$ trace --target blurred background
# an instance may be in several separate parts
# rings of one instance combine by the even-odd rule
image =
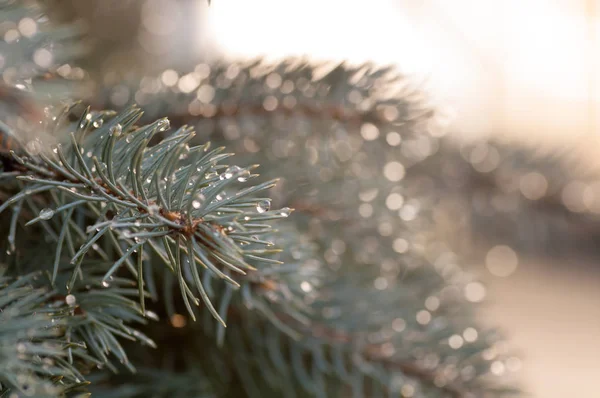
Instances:
[[[572,156],[580,157],[585,169],[595,170],[600,160],[600,0],[453,0],[395,0],[347,1],[217,0],[208,12],[208,34],[222,52],[238,56],[266,55],[272,57],[307,54],[322,59],[348,59],[354,62],[371,61],[394,65],[424,84],[439,106],[449,110],[451,134],[467,141],[483,136],[505,136],[528,144],[555,147],[568,146]],[[600,397],[600,388],[595,378],[600,373],[600,264],[595,259],[569,251],[567,256],[554,260],[546,256],[519,256],[510,251],[495,250],[477,269],[487,282],[490,307],[485,316],[492,323],[505,328],[524,358],[523,374],[527,388],[535,398]]]
[[[502,135],[536,145],[561,146],[565,145],[591,169],[596,168],[600,159],[600,30],[600,0],[453,0],[395,0],[349,1],[216,0],[208,12],[206,32],[217,48],[229,55],[250,56],[261,54],[271,57],[305,54],[322,59],[347,59],[354,62],[370,61],[394,65],[424,84],[439,106],[447,109],[452,116],[449,128],[452,134],[467,140],[487,136]],[[521,350],[524,361],[522,369],[526,387],[535,398],[600,397],[600,388],[595,378],[600,373],[600,263],[572,253],[555,261],[545,256],[522,258],[497,250],[477,269],[487,282],[490,307],[485,316],[492,323],[505,328],[513,342]]]
[[[526,390],[538,398],[600,397],[600,387],[594,378],[600,373],[600,230],[595,223],[600,207],[590,188],[600,177],[600,0],[383,0],[359,1],[337,0],[213,0],[209,8],[205,0],[107,0],[87,2],[70,1],[72,14],[93,21],[92,32],[102,45],[121,48],[111,59],[101,59],[105,65],[122,64],[124,70],[150,66],[152,72],[192,65],[215,58],[308,56],[318,60],[347,60],[353,63],[371,62],[395,65],[428,92],[437,108],[443,110],[449,138],[462,144],[492,140],[506,141],[508,157],[524,147],[526,161],[537,156],[546,161],[544,175],[529,173],[520,179],[520,194],[533,201],[542,195],[560,172],[565,180],[558,192],[558,203],[569,214],[539,216],[533,209],[517,214],[519,230],[501,234],[502,215],[484,219],[475,229],[494,238],[474,250],[480,253],[466,263],[487,283],[485,293],[490,303],[483,315],[490,324],[501,326],[521,353],[523,376]],[[477,207],[476,197],[468,194],[461,211],[470,212]],[[524,241],[535,241],[537,250],[529,250]],[[548,219],[559,217],[559,222],[552,224]],[[586,249],[579,248],[584,240]]]

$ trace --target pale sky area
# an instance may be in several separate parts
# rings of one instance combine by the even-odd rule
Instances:
[[[354,62],[369,60],[387,64],[397,64],[402,71],[424,81],[439,104],[454,109],[453,130],[470,137],[486,134],[500,134],[550,143],[574,140],[589,148],[590,159],[600,159],[598,141],[600,80],[597,76],[598,61],[600,0],[312,0],[213,0],[208,12],[211,36],[225,53],[234,56],[254,56],[263,54],[273,58],[306,54],[319,59],[347,59]],[[600,397],[600,388],[595,380],[600,371],[600,282],[598,275],[578,274],[570,270],[571,264],[533,265],[521,265],[510,278],[500,279],[490,290],[493,301],[491,310],[484,315],[492,322],[502,324],[524,354],[525,361],[523,373],[527,388],[533,398]]]
[[[230,54],[239,55],[265,54],[272,57],[306,54],[323,59],[347,59],[358,62],[368,59],[381,63],[397,64],[401,71],[426,80],[436,98],[443,104],[450,105],[457,113],[456,123],[464,134],[479,134],[498,129],[527,131],[531,133],[543,131],[544,137],[587,133],[595,126],[594,115],[598,106],[598,83],[593,70],[599,62],[590,50],[595,44],[596,24],[591,23],[588,0],[452,0],[373,0],[369,1],[327,0],[228,0],[213,1],[209,11],[209,23],[216,42]]]

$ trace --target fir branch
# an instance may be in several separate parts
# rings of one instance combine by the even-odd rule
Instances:
[[[493,384],[480,383],[477,377],[485,377],[487,365],[485,358],[487,343],[476,343],[466,352],[447,353],[455,356],[455,361],[443,366],[444,359],[443,341],[451,335],[453,326],[447,324],[435,332],[420,330],[406,323],[401,335],[385,327],[368,332],[369,318],[372,310],[385,307],[374,303],[364,314],[340,309],[336,320],[316,317],[302,327],[284,311],[275,314],[284,323],[301,333],[303,339],[296,341],[292,340],[286,341],[303,360],[291,371],[309,393],[319,396],[326,396],[327,386],[321,384],[315,370],[325,378],[333,377],[343,384],[349,384],[355,396],[372,396],[377,388],[370,383],[354,385],[358,377],[384,384],[381,388],[391,393],[400,393],[408,388],[416,395],[423,394],[427,396],[450,396],[460,398],[475,396],[482,396],[495,390]],[[331,309],[340,307],[338,300],[344,301],[344,290],[339,281],[348,278],[338,277],[333,279],[331,288],[337,294],[318,306]],[[421,358],[433,347],[438,347],[430,354],[439,357],[440,365],[433,367]],[[477,374],[465,380],[452,376],[453,372],[463,372],[459,369],[477,369]],[[278,353],[281,342],[275,344],[273,335],[265,331],[264,349],[274,344],[278,347],[268,349]],[[349,290],[358,297],[375,296],[353,285]],[[518,393],[514,390],[507,389],[492,396],[512,396]],[[382,315],[377,323],[392,325],[391,320],[385,323],[384,318],[390,319],[393,315]],[[411,351],[403,352],[405,346],[407,350],[420,349],[424,351],[416,357]],[[270,328],[261,323],[255,319],[253,328]],[[356,327],[348,328],[349,316]],[[282,358],[277,363],[281,366],[289,360]],[[457,318],[456,308],[449,311]],[[410,341],[403,342],[398,340],[406,338]],[[252,345],[260,346],[254,339]],[[443,319],[443,311],[438,316]],[[364,374],[359,377],[356,372]]]
[[[597,191],[598,169],[583,157],[578,155],[582,150],[578,144],[556,147],[550,144],[514,142],[497,139],[460,143],[449,139],[441,141],[440,149],[436,155],[415,166],[407,177],[407,184],[417,185],[420,181],[428,181],[428,185],[420,184],[423,189],[420,194],[432,199],[431,206],[445,216],[439,218],[437,227],[439,235],[448,239],[456,248],[468,253],[479,248],[501,243],[508,245],[521,255],[549,256],[554,258],[558,256],[593,255],[595,248],[594,237],[599,231],[598,207],[600,196]],[[457,224],[461,224],[461,234],[456,234]],[[462,221],[454,218],[454,214],[460,214]],[[488,227],[492,221],[495,226],[492,230]],[[477,206],[472,206],[475,199]]]
[[[52,343],[60,334],[57,329],[63,322],[53,323],[51,316],[35,312],[48,296],[48,291],[43,289],[35,289],[27,283],[32,280],[39,277],[39,273],[26,275],[20,281],[14,281],[3,275],[0,280],[0,322],[0,394],[12,390],[19,391],[29,395],[50,396],[58,394],[61,390],[60,386],[55,386],[50,379],[60,380],[68,385],[76,382],[76,370],[71,367],[62,367],[56,363],[58,359],[67,357],[62,348],[63,343],[59,341]]]
[[[124,280],[114,280],[111,287],[104,286],[92,267],[84,281],[86,285],[67,295],[50,286],[50,282],[40,270],[17,278],[2,276],[0,308],[0,394],[13,389],[29,396],[49,397],[62,396],[79,391],[89,384],[84,376],[91,368],[105,366],[115,369],[108,356],[113,355],[132,370],[126,355],[117,339],[122,338],[139,341],[154,347],[153,342],[142,333],[124,324],[134,322],[145,323],[138,305],[125,297],[132,294],[137,294],[137,290],[128,288],[133,282]]]
[[[323,62],[318,63],[303,59],[288,58],[277,62],[267,62],[260,60],[198,64],[194,70],[176,72],[172,70],[164,71],[165,76],[174,74],[180,78],[173,83],[161,75],[138,77],[134,73],[121,79],[118,86],[127,85],[138,102],[143,105],[152,118],[158,112],[167,112],[172,121],[177,125],[192,123],[211,128],[210,121],[225,123],[232,120],[243,120],[265,126],[280,120],[293,118],[318,126],[324,121],[338,122],[359,134],[363,128],[372,130],[366,134],[373,134],[373,127],[380,135],[402,131],[409,132],[427,120],[434,119],[436,115],[421,92],[404,76],[392,67],[380,67],[370,64],[354,66],[346,63]],[[118,88],[105,84],[97,96],[96,108],[115,107],[109,100],[111,91]]]
[[[27,224],[46,223],[59,213],[63,217],[63,224],[56,240],[60,243],[57,247],[54,276],[74,211],[70,210],[89,207],[95,219],[87,229],[77,233],[86,239],[70,260],[76,267],[66,287],[72,291],[87,253],[98,252],[97,244],[108,236],[120,255],[103,277],[105,282],[124,264],[143,286],[144,279],[138,266],[136,270],[131,260],[133,254],[144,257],[149,245],[177,275],[185,298],[189,297],[195,305],[199,302],[182,276],[191,266],[197,277],[191,282],[208,308],[214,308],[204,291],[198,268],[202,268],[235,287],[240,287],[236,281],[221,270],[226,269],[243,276],[257,268],[248,264],[243,246],[251,243],[268,247],[273,243],[244,235],[261,236],[272,229],[264,223],[258,231],[251,222],[285,218],[291,211],[286,208],[274,212],[265,208],[257,209],[257,203],[269,200],[254,195],[275,185],[275,179],[235,191],[235,186],[256,176],[250,173],[254,167],[223,166],[217,163],[231,155],[221,153],[223,148],[209,149],[208,144],[189,148],[187,143],[194,135],[189,128],[183,127],[154,146],[147,146],[153,135],[170,127],[167,119],[161,119],[152,124],[140,127],[133,126],[142,113],[134,107],[114,117],[98,118],[89,113],[84,116],[69,141],[24,158],[13,152],[13,157],[30,171],[16,178],[26,184],[21,191],[0,206],[0,212],[30,195],[46,192],[61,193],[52,197],[54,208],[45,208]],[[253,249],[250,259],[262,261],[262,254],[269,254],[266,249]],[[214,317],[220,319],[217,311],[213,310]],[[140,294],[140,304],[145,299]]]
[[[472,281],[449,258],[451,254],[428,246],[431,223],[426,200],[414,184],[400,185],[406,169],[435,153],[439,142],[430,122],[435,114],[397,72],[372,66],[316,65],[288,60],[271,66],[261,62],[201,65],[173,85],[156,76],[135,84],[135,96],[149,111],[196,117],[206,136],[216,124],[226,141],[245,135],[236,145],[248,153],[249,162],[261,148],[268,174],[284,174],[285,186],[278,185],[278,202],[299,203],[303,210],[282,246],[289,250],[277,253],[271,242],[278,236],[269,222],[289,216],[291,209],[270,210],[271,200],[257,195],[275,184],[271,179],[242,190],[237,185],[255,178],[254,166],[240,167],[219,164],[231,154],[194,143],[193,131],[185,126],[167,136],[168,118],[138,127],[141,113],[136,107],[119,112],[84,112],[75,126],[52,125],[52,132],[73,131],[60,145],[25,145],[11,154],[11,164],[19,167],[0,176],[11,183],[0,187],[11,194],[0,209],[16,208],[7,234],[21,256],[19,221],[28,221],[29,232],[45,231],[52,254],[26,264],[52,271],[47,285],[60,292],[39,304],[43,309],[55,302],[63,317],[64,365],[77,373],[99,365],[121,371],[109,358],[109,353],[126,367],[153,354],[137,356],[139,344],[128,346],[128,339],[147,344],[180,342],[185,349],[161,351],[160,356],[175,359],[170,366],[142,360],[166,371],[165,394],[194,393],[209,395],[236,391],[226,387],[232,380],[243,381],[244,394],[263,397],[268,392],[317,396],[397,394],[433,397],[462,394],[502,396],[493,383],[484,351],[493,349],[494,338],[480,330],[477,341],[451,348],[448,341],[473,325],[472,307],[463,297],[464,284]],[[185,317],[175,311],[185,307],[191,320],[203,318],[181,334],[164,333],[165,326],[149,325],[147,336],[131,328],[128,323],[156,317],[144,299],[148,296],[159,299],[155,278],[162,278],[162,300],[174,330],[183,329]],[[123,376],[130,383],[117,393],[141,396],[159,387],[148,381],[149,370],[138,377]],[[193,380],[177,371],[183,368],[200,368],[205,378]],[[108,378],[108,388],[123,382],[123,378]],[[401,205],[387,203],[390,196],[401,198]],[[303,236],[307,246],[295,247]],[[290,136],[288,129],[301,132]]]
[[[378,276],[375,268],[332,273],[319,265],[317,249],[305,235],[305,243],[279,255],[286,266],[263,270],[266,280],[258,280],[239,297],[234,296],[226,312],[229,325],[226,335],[219,326],[209,322],[209,311],[201,309],[196,318],[204,321],[189,324],[178,319],[175,328],[161,327],[150,332],[167,342],[177,341],[183,351],[172,345],[167,363],[177,363],[186,368],[204,369],[207,364],[226,361],[219,376],[206,375],[217,392],[222,384],[231,385],[232,379],[243,381],[243,392],[228,388],[220,396],[303,396],[375,396],[379,394],[409,394],[432,397],[513,396],[518,394],[489,378],[490,355],[497,339],[494,334],[479,329],[476,341],[471,335],[460,350],[448,346],[448,339],[468,326],[474,331],[476,326],[471,317],[471,308],[462,297],[446,298],[434,312],[428,299],[448,285],[436,277],[436,272],[426,267],[404,271],[404,280],[396,289],[381,291],[374,288],[373,282]],[[427,302],[433,318],[427,325],[420,324],[414,317],[422,302]],[[202,344],[205,338],[211,339],[223,339],[219,351]],[[293,238],[298,246],[298,231],[284,230],[280,238]],[[137,350],[145,364],[156,360]],[[459,271],[453,278],[471,282]],[[168,366],[157,364],[165,373],[173,370]],[[133,392],[138,381],[129,380]],[[430,285],[424,289],[422,281],[429,281]],[[494,361],[504,361],[505,357],[497,356]],[[452,287],[460,292],[461,284]]]
[[[494,343],[493,334],[477,329],[478,341],[466,343],[461,334],[470,327],[474,330],[473,305],[464,296],[466,283],[475,283],[456,265],[457,261],[434,236],[432,210],[439,193],[430,191],[431,183],[406,172],[436,153],[440,146],[440,134],[435,128],[435,113],[423,108],[424,100],[403,92],[386,92],[394,83],[366,68],[359,73],[344,65],[320,76],[315,65],[285,69],[292,61],[267,66],[263,64],[230,66],[212,65],[201,65],[196,72],[204,76],[199,88],[191,90],[197,97],[180,92],[193,77],[186,75],[174,86],[167,88],[157,79],[147,78],[136,88],[136,98],[146,98],[152,107],[170,106],[172,114],[187,115],[202,110],[198,124],[251,158],[257,150],[264,159],[264,167],[284,177],[273,198],[301,209],[294,219],[300,234],[306,233],[317,248],[314,260],[337,271],[331,279],[309,274],[303,279],[269,279],[251,289],[242,289],[242,300],[257,311],[242,311],[239,319],[234,316],[236,304],[227,315],[231,324],[224,345],[236,359],[231,365],[247,387],[246,394],[260,396],[271,389],[291,395],[302,389],[309,395],[328,396],[332,387],[338,385],[345,395],[368,396],[403,393],[429,397],[501,395],[484,354]],[[359,115],[355,123],[326,111],[329,106],[350,108]],[[322,357],[330,358],[334,351],[343,365],[328,374],[322,368]],[[303,302],[308,311],[298,311],[303,323],[286,317],[292,312],[284,304]],[[284,101],[293,105],[293,112],[284,111]],[[303,114],[305,102],[315,113]],[[372,113],[378,109],[390,120]],[[273,329],[281,335],[274,344]]]

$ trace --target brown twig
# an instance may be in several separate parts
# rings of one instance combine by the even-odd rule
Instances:
[[[384,123],[390,123],[394,121],[386,117],[384,112],[377,109],[372,109],[363,111],[350,107],[345,107],[341,105],[321,104],[313,104],[299,103],[291,106],[284,103],[277,106],[273,110],[268,110],[262,105],[250,103],[232,103],[224,102],[220,104],[200,104],[193,114],[173,114],[168,117],[175,125],[181,125],[192,124],[196,121],[208,119],[217,119],[225,117],[236,117],[244,115],[248,115],[267,118],[277,115],[281,115],[286,117],[303,116],[314,119],[323,119],[335,121],[356,126],[360,126],[363,122]],[[424,115],[426,118],[432,111]]]

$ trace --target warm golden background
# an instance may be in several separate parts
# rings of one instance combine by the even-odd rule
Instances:
[[[549,145],[575,144],[577,153],[592,169],[600,159],[600,0],[373,0],[369,1],[337,0],[215,0],[209,10],[202,14],[207,21],[199,35],[212,38],[215,47],[231,55],[266,55],[272,57],[307,54],[322,59],[347,59],[358,62],[367,60],[397,64],[401,70],[423,81],[440,105],[451,110],[450,130],[455,134],[470,138],[486,135],[508,135]],[[502,325],[522,353],[524,361],[522,370],[527,390],[536,398],[600,397],[600,386],[596,378],[600,375],[600,265],[593,260],[573,259],[553,261],[519,260],[516,270],[507,277],[496,277],[482,264],[479,271],[487,281],[491,305],[485,316],[493,323]]]

